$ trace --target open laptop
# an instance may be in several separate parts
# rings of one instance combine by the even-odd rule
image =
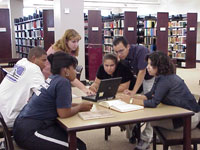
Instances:
[[[82,96],[82,99],[91,101],[96,102],[100,100],[104,100],[116,98],[115,97],[116,94],[122,78],[120,77],[116,77],[118,78],[113,78],[101,80],[98,90],[96,94],[97,95],[86,96]]]

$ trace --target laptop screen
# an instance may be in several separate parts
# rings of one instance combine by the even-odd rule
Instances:
[[[101,80],[98,90],[96,94],[96,97],[95,97],[91,99],[91,97],[90,96],[86,97],[88,96],[81,97],[86,100],[96,101],[106,99],[112,99],[114,98],[116,94],[122,78],[120,77],[116,78],[113,78]]]

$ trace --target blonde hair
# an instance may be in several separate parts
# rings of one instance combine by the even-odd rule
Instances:
[[[73,39],[74,40],[80,40],[81,38],[81,37],[77,31],[73,29],[70,29],[66,30],[64,34],[61,39],[60,39],[57,41],[56,42],[53,46],[53,48],[55,51],[59,51],[60,50],[65,52],[69,54],[71,54],[71,50],[70,49],[66,43],[68,41]],[[78,56],[79,50],[79,45],[75,51],[75,54],[73,55]]]

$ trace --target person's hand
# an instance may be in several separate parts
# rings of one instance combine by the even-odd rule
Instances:
[[[88,111],[92,108],[93,104],[94,103],[86,102],[82,102],[80,105],[80,111]]]
[[[95,92],[94,92],[87,88],[86,88],[82,90],[84,91],[83,92],[87,94],[88,95],[95,95]]]
[[[89,89],[95,93],[97,92],[97,90],[94,86],[90,86]]]
[[[123,93],[132,97],[136,94],[132,91],[127,89],[126,90],[125,89]]]
[[[119,94],[121,95],[117,95],[116,98],[119,99],[117,98],[122,99],[120,100],[127,102],[125,103],[129,103],[131,98],[131,96],[124,94]]]

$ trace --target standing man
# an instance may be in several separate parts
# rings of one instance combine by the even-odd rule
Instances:
[[[29,51],[28,58],[23,58],[17,62],[11,72],[8,73],[4,78],[0,85],[0,111],[8,127],[13,127],[14,122],[16,118],[31,96],[36,89],[40,87],[40,85],[44,83],[44,77],[42,73],[42,69],[45,67],[45,63],[47,60],[47,55],[45,50],[39,47],[34,47],[36,48],[33,48]]]
[[[143,93],[145,94],[150,91],[153,85],[154,81],[154,77],[150,76],[147,71],[146,69],[147,65],[145,58],[149,51],[146,47],[139,45],[129,45],[127,41],[124,37],[118,37],[120,38],[116,38],[113,42],[113,47],[115,52],[120,60],[129,67],[133,75],[133,77],[130,85],[134,86],[133,87],[129,87],[130,90],[128,90],[124,91],[124,92],[132,97],[133,96],[138,92],[139,92],[140,87],[143,83]],[[145,150],[149,147],[152,137],[153,133],[153,129],[150,124],[151,123],[147,123],[145,128],[141,135],[141,139],[139,143],[137,144],[136,149],[137,150]],[[126,128],[131,131],[132,134],[132,126],[127,126]]]

